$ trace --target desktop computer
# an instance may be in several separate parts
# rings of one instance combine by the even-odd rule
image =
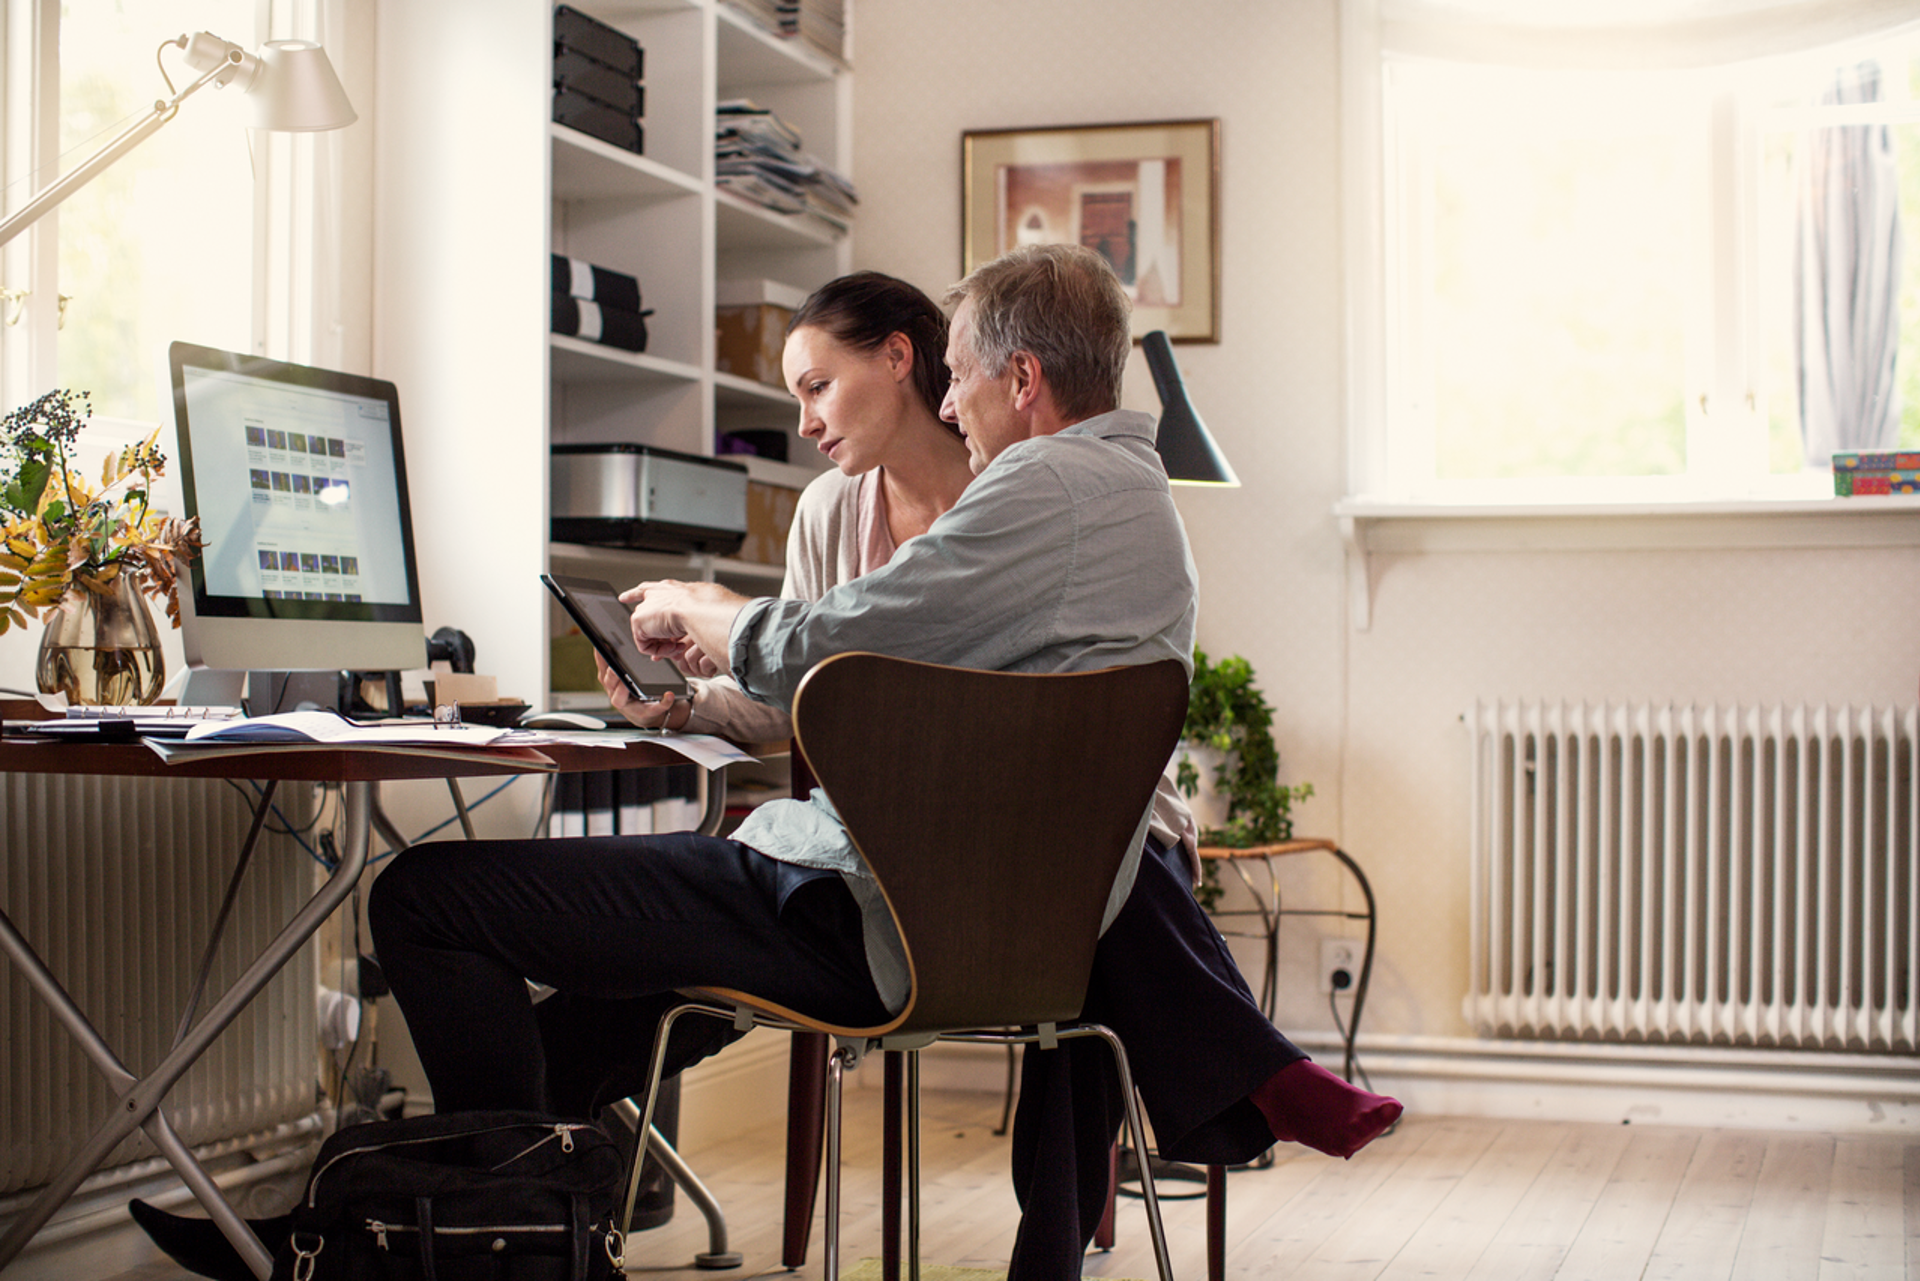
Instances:
[[[346,711],[364,674],[419,669],[427,664],[397,390],[388,381],[177,342],[168,354],[185,515],[199,518],[206,551],[180,575],[181,630],[189,677],[180,702],[197,705],[237,704],[246,686],[248,711],[256,715],[314,704]]]

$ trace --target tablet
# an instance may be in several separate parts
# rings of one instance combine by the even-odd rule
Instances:
[[[667,690],[683,697],[688,692],[684,675],[669,662],[646,655],[638,647],[631,633],[631,608],[618,599],[619,592],[611,584],[597,580],[542,574],[541,578],[595,648],[638,700],[655,701]]]

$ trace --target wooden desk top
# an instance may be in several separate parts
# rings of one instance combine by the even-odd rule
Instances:
[[[549,744],[536,748],[488,748],[428,755],[402,748],[387,749],[362,747],[284,749],[270,746],[170,764],[143,743],[85,743],[0,738],[0,772],[76,774],[152,777],[271,779],[281,781],[351,782],[484,776],[553,771],[576,772],[652,767],[687,763],[686,758],[657,741],[639,740],[620,748]]]

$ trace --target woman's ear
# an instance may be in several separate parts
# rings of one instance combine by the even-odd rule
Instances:
[[[887,360],[890,373],[898,383],[904,381],[912,375],[915,353],[911,342],[903,333],[895,332],[888,336],[881,349]]]

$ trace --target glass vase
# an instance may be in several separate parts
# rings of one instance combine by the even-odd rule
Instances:
[[[129,575],[123,573],[102,593],[75,583],[48,616],[38,655],[36,681],[40,692],[64,694],[69,703],[103,705],[151,704],[158,698],[164,683],[165,669],[159,634],[147,602]]]

